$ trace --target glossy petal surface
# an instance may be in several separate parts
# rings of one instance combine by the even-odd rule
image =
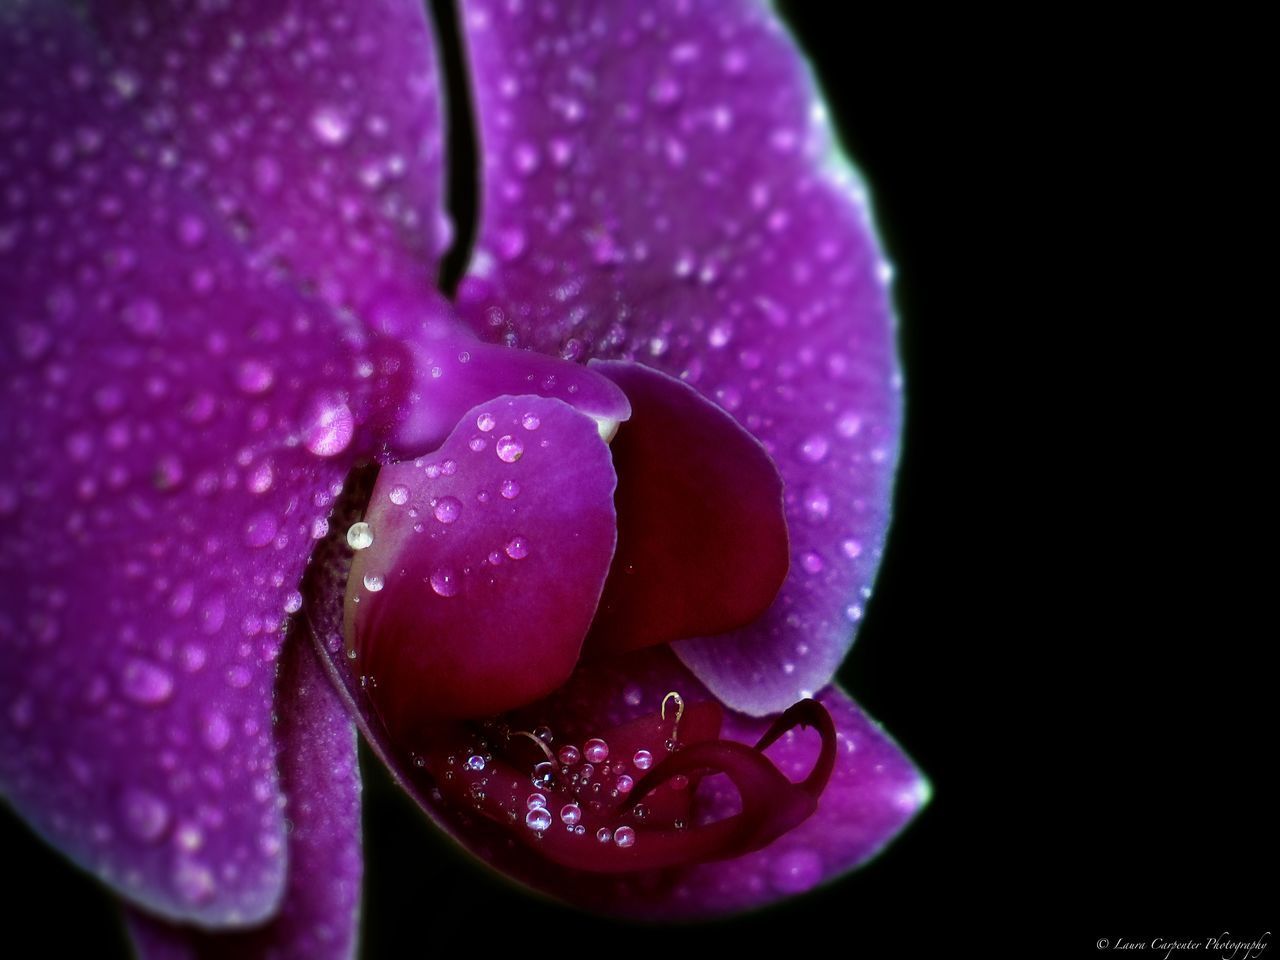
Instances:
[[[212,211],[183,192],[158,160],[152,142],[130,122],[131,85],[100,63],[64,5],[11,3],[0,9],[0,185],[0,299],[5,309],[0,351],[0,440],[11,455],[0,485],[0,650],[7,666],[0,673],[0,790],[37,831],[128,899],[161,915],[208,924],[254,922],[274,911],[284,883],[283,824],[271,732],[271,693],[284,618],[302,602],[296,586],[325,512],[378,377],[357,377],[366,346],[329,311],[250,269]]]
[[[616,544],[615,477],[607,445],[600,439],[595,421],[558,400],[526,396],[495,398],[467,412],[443,447],[426,458],[382,467],[362,527],[351,531],[348,542],[359,549],[346,590],[348,641],[356,655],[350,667],[364,679],[387,727],[398,738],[416,730],[429,718],[486,716],[545,696],[571,674],[598,603]]]
[[[432,38],[424,4],[410,0],[296,0],[268,3],[246,0],[218,4],[138,0],[94,0],[94,22],[145,113],[148,130],[175,150],[180,178],[245,231],[246,242],[262,257],[315,286],[330,303],[352,307],[369,323],[392,333],[411,329],[420,300],[432,294],[436,257],[448,245],[451,231],[442,212],[441,112]]]
[[[279,960],[337,960],[354,954],[358,922],[361,871],[360,777],[357,762],[355,728],[337,692],[325,674],[305,625],[290,634],[277,682],[279,724],[275,727],[282,790],[287,798],[285,814],[292,826],[288,834],[288,883],[280,911],[265,927],[246,933],[208,932],[167,924],[134,910],[129,915],[129,925],[142,960],[251,960],[270,957]]]
[[[763,442],[784,477],[792,553],[789,577],[769,614],[734,634],[682,641],[679,654],[722,700],[757,715],[778,710],[828,682],[849,644],[873,580],[888,520],[900,408],[887,270],[875,240],[860,182],[833,145],[819,98],[796,49],[768,5],[751,1],[716,3],[510,5],[494,0],[467,3],[463,23],[472,63],[483,158],[483,215],[470,275],[459,288],[458,305],[480,333],[575,357],[631,357],[683,379],[726,410]]]
[[[780,476],[765,450],[733,419],[686,384],[643,365],[621,362],[593,362],[589,368],[610,378],[625,390],[634,416],[620,428],[610,447],[619,482],[616,498],[619,528],[617,556],[585,649],[586,656],[617,653],[692,636],[721,633],[753,622],[773,601],[788,569],[788,545]]]

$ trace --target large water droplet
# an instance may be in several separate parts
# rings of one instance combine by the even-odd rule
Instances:
[[[322,398],[313,402],[303,432],[303,440],[306,447],[312,454],[323,457],[334,456],[344,451],[351,442],[354,432],[354,416],[345,402],[331,398]]]
[[[126,697],[137,703],[147,705],[157,705],[166,701],[172,693],[174,685],[173,677],[161,667],[141,660],[130,660],[125,666],[122,675],[122,689]]]
[[[129,788],[124,791],[121,798],[121,812],[126,829],[137,838],[150,842],[158,840],[167,828],[169,821],[169,811],[164,801],[147,791],[139,788]]]
[[[499,439],[494,448],[500,460],[509,463],[513,463],[520,459],[524,452],[523,442],[509,434]]]
[[[378,592],[382,590],[384,586],[384,580],[382,576],[375,574],[366,574],[363,578],[363,584],[366,589],[371,592]]]
[[[527,539],[522,536],[516,536],[506,544],[505,551],[507,556],[514,560],[519,560],[525,558],[528,554],[529,545]]]
[[[400,505],[406,504],[410,495],[410,490],[405,484],[395,484],[388,493],[388,498],[393,504]]]
[[[332,146],[340,145],[347,140],[351,131],[349,122],[343,114],[333,107],[324,106],[317,109],[311,116],[311,128],[318,139],[325,144]]]
[[[519,483],[513,480],[504,480],[501,484],[500,489],[501,495],[506,499],[510,500],[516,498],[519,494],[521,489]]]
[[[616,845],[621,848],[628,848],[634,845],[636,838],[636,833],[634,829],[629,826],[624,825],[617,828],[614,834],[613,840]]]
[[[546,831],[551,825],[552,819],[551,814],[545,808],[540,807],[529,810],[527,814],[525,821],[528,828],[539,833]]]
[[[609,749],[607,743],[603,740],[599,738],[593,738],[586,741],[583,748],[583,753],[587,760],[594,764],[601,763],[608,759],[609,753]]]
[[[433,508],[433,514],[440,523],[451,524],[459,518],[462,508],[462,504],[458,499],[451,496],[446,496],[438,499]]]
[[[451,597],[457,594],[459,587],[458,579],[452,568],[442,567],[434,572],[429,578],[430,584],[435,593],[443,597]]]
[[[495,427],[496,423],[495,417],[491,413],[485,412],[478,416],[476,422],[478,429],[484,432],[490,431]]]
[[[372,545],[374,541],[373,533],[369,524],[365,522],[357,522],[348,529],[347,536],[347,542],[352,549],[357,551],[366,549]]]

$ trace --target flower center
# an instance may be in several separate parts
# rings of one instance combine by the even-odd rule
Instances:
[[[621,873],[664,868],[735,857],[765,846],[812,815],[835,762],[835,729],[830,717],[818,702],[805,699],[786,711],[755,747],[718,738],[722,709],[714,702],[688,704],[674,691],[664,701],[661,711],[580,741],[561,736],[547,723],[528,729],[521,725],[537,708],[479,722],[455,725],[448,737],[435,730],[425,741],[443,744],[415,758],[415,765],[429,773],[447,806],[476,814],[502,826],[521,842],[560,865],[600,873]],[[796,726],[814,726],[822,738],[822,749],[813,770],[802,783],[791,783],[763,754],[767,747]]]

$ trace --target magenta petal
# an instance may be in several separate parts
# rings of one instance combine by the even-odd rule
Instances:
[[[316,0],[287,4],[243,0],[214,4],[153,3],[148,0],[93,0],[93,18],[126,83],[134,89],[151,132],[177,150],[181,178],[247,232],[249,247],[311,284],[331,303],[353,307],[362,318],[388,332],[401,333],[412,317],[401,308],[431,294],[436,259],[450,241],[451,229],[442,210],[441,109],[432,35],[423,3],[412,0]]]
[[[11,454],[0,489],[0,651],[7,665],[0,673],[0,791],[38,832],[133,903],[168,917],[211,925],[260,921],[276,908],[284,885],[284,831],[271,734],[271,697],[284,620],[301,603],[297,582],[355,441],[378,376],[359,378],[357,368],[375,369],[364,345],[332,314],[246,267],[238,248],[206,207],[188,200],[162,167],[147,161],[153,145],[127,116],[128,83],[100,67],[69,6],[10,2],[0,7],[0,180],[4,187],[0,298],[5,306],[0,352],[0,441]]]
[[[683,382],[635,363],[594,361],[589,368],[619,383],[632,405],[633,415],[610,444],[618,480],[618,550],[585,651],[589,656],[616,653],[691,636],[721,633],[753,622],[773,601],[788,569],[788,543],[781,480],[766,450],[727,414]]]
[[[349,543],[358,550],[346,590],[346,630],[353,663],[391,735],[402,742],[433,718],[482,716],[506,710],[548,694],[571,674],[597,605],[616,542],[616,519],[612,499],[616,481],[607,446],[600,438],[595,421],[558,400],[526,396],[494,398],[468,412],[442,447],[429,457],[382,467],[364,521],[363,535],[353,531]]]
[[[835,147],[806,65],[769,5],[748,0],[710,4],[562,4],[551,17],[536,3],[514,10],[497,0],[468,4],[464,29],[472,61],[484,168],[482,214],[473,273],[459,288],[459,307],[485,337],[503,335],[542,351],[634,359],[679,377],[722,406],[763,442],[785,479],[792,570],[773,608],[754,625],[729,635],[682,642],[678,652],[722,700],[751,713],[774,712],[827,683],[850,643],[874,576],[887,524],[901,408],[886,266],[874,236],[861,184]]]
[[[362,865],[360,811],[361,782],[357,762],[355,729],[344,705],[320,663],[319,656],[304,628],[290,633],[277,681],[278,744],[281,788],[287,799],[285,814],[291,826],[288,835],[288,882],[279,913],[265,927],[242,933],[211,932],[164,923],[138,911],[129,911],[129,925],[142,959],[161,960],[268,957],[325,960],[352,956],[358,927]]]
[[[631,415],[627,397],[614,382],[596,371],[547,355],[480,342],[465,329],[433,337],[421,336],[407,343],[414,373],[412,388],[396,437],[398,449],[419,452],[436,448],[441,444],[468,409],[493,397],[505,395],[535,395],[558,399],[608,425],[609,431]],[[437,326],[449,329],[447,324],[455,322],[451,311]]]

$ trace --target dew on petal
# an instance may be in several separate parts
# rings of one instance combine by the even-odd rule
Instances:
[[[522,441],[510,435],[505,435],[497,441],[494,449],[501,460],[508,463],[513,463],[520,459],[524,452],[524,446]]]
[[[170,673],[159,666],[140,660],[131,660],[125,666],[122,676],[122,689],[126,697],[138,704],[155,705],[165,702],[171,696],[174,686],[174,680]]]
[[[613,840],[616,845],[621,848],[628,848],[634,845],[636,838],[636,833],[633,828],[624,825],[617,828],[614,833]]]
[[[525,558],[528,554],[528,540],[522,536],[517,536],[507,543],[505,550],[507,556],[514,560],[519,560]]]
[[[403,484],[395,484],[388,493],[388,499],[394,504],[399,505],[403,505],[408,502],[410,494],[409,488]]]
[[[446,496],[437,500],[432,510],[435,517],[441,524],[451,524],[459,518],[462,510],[462,504],[456,497]]]
[[[442,567],[430,575],[429,582],[434,592],[438,595],[444,597],[451,597],[456,595],[459,589],[458,578],[452,569]]]
[[[372,545],[374,541],[373,533],[369,524],[365,522],[357,522],[350,527],[347,532],[347,542],[352,549],[357,551],[366,549]]]
[[[504,498],[509,500],[514,499],[519,495],[521,487],[519,483],[513,480],[504,480],[500,486],[500,493]]]
[[[525,819],[526,827],[539,833],[545,832],[551,826],[552,818],[550,812],[543,807],[540,807],[529,810]]]
[[[373,592],[378,592],[382,590],[384,586],[384,580],[382,576],[375,574],[366,574],[363,578],[363,584],[366,590]]]

